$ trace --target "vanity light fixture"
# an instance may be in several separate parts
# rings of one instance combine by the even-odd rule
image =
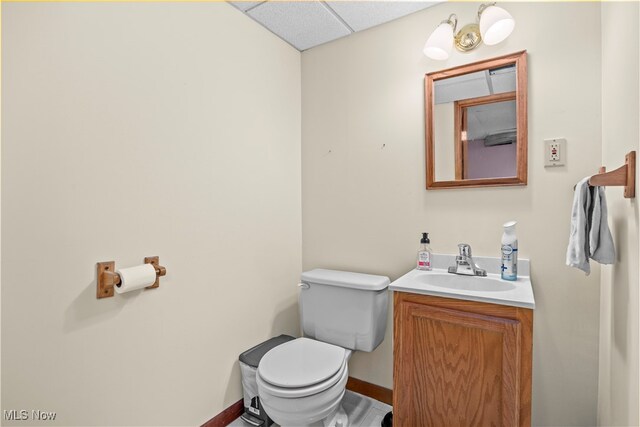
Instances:
[[[453,13],[445,20],[441,22],[428,38],[423,51],[427,57],[437,60],[445,60],[449,58],[453,45],[461,52],[466,52],[476,48],[482,40],[487,45],[495,45],[506,39],[511,33],[515,26],[515,20],[508,12],[492,3],[480,5],[477,15],[477,23],[466,24],[456,34],[457,22],[457,16]]]

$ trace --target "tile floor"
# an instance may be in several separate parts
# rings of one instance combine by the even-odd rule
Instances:
[[[349,418],[350,423],[350,427],[380,427],[383,418],[392,408],[391,406],[357,393],[347,390],[343,399],[343,406]],[[253,427],[239,418],[232,422],[229,426],[234,427]],[[274,423],[273,427],[277,427]]]

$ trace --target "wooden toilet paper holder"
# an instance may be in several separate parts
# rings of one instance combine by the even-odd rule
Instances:
[[[109,261],[105,262],[97,262],[97,298],[100,299],[114,296],[114,288],[121,283],[120,275],[115,270],[115,261]],[[145,289],[151,289],[159,287],[159,277],[166,275],[166,268],[159,265],[159,256],[153,256],[149,257],[144,257],[144,264],[152,264],[156,273],[156,281],[151,285],[146,287]]]

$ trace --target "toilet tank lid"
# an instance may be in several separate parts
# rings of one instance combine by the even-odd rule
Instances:
[[[389,278],[385,276],[374,275],[359,273],[333,270],[323,269],[315,269],[302,273],[302,282],[319,284],[371,291],[379,291],[387,288],[390,282]]]

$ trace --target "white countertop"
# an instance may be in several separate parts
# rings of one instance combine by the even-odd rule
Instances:
[[[519,275],[517,281],[510,281],[502,280],[499,273],[500,269],[500,258],[474,257],[475,262],[488,273],[486,277],[457,275],[448,272],[447,268],[455,264],[455,255],[433,254],[432,260],[433,270],[427,271],[414,269],[396,280],[389,285],[390,290],[443,297],[535,309],[535,303],[532,285],[529,275],[529,260],[523,259],[518,261]]]

